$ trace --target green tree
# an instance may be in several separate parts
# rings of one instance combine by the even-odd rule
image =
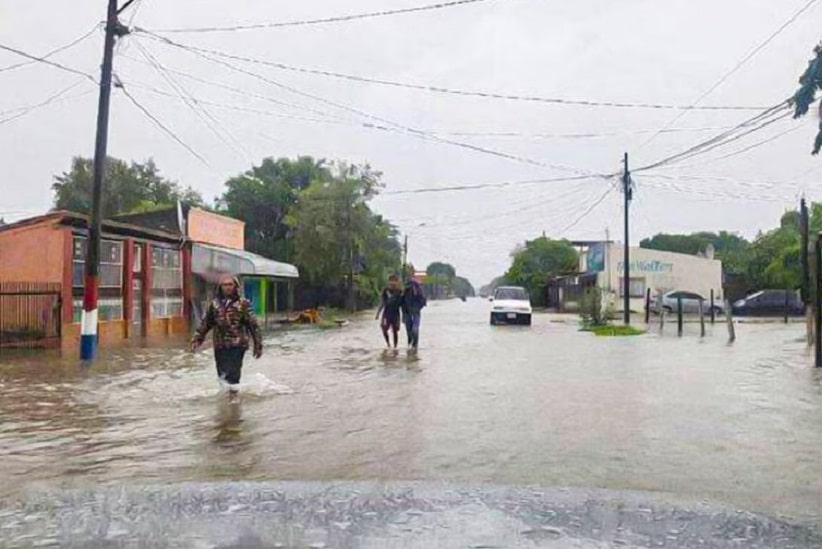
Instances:
[[[190,188],[182,188],[176,183],[162,177],[154,162],[150,159],[143,163],[130,163],[114,158],[109,158],[106,175],[103,182],[103,216],[107,218],[122,214],[169,206],[181,199],[195,206],[204,206],[202,195]],[[56,177],[52,186],[54,194],[54,208],[87,214],[91,210],[93,173],[93,160],[75,156],[70,170]]]
[[[460,276],[456,276],[454,280],[453,290],[455,295],[461,298],[474,297],[476,294],[475,290],[473,286],[468,279]]]
[[[529,292],[535,304],[544,305],[545,298],[543,290],[548,280],[560,274],[577,271],[579,264],[578,254],[574,247],[566,240],[555,240],[545,237],[541,237],[534,240],[527,241],[524,246],[518,247],[512,255],[512,264],[505,276],[508,283],[515,284],[525,287]]]
[[[332,175],[325,161],[302,155],[295,160],[284,158],[267,158],[246,172],[226,181],[226,190],[217,203],[221,212],[245,222],[246,247],[251,251],[267,257],[284,261],[294,261],[294,254],[291,239],[291,229],[286,221],[287,216],[296,203],[300,192],[308,189],[311,184],[332,181]]]
[[[721,231],[717,233],[709,232],[700,232],[687,235],[683,234],[659,234],[641,241],[640,247],[650,249],[694,255],[705,251],[711,244],[715,251],[715,257],[723,262],[723,266],[727,273],[743,273],[747,271],[747,264],[749,257],[750,242],[737,235],[726,231]]]
[[[795,108],[794,118],[802,117],[808,113],[812,104],[815,100],[817,90],[822,90],[822,44],[818,44],[814,49],[814,56],[809,62],[807,69],[799,79],[800,87],[795,94],[792,100]],[[822,122],[820,122],[820,132],[816,136],[812,152],[816,156],[822,149]],[[820,103],[820,109],[822,109],[822,103]]]
[[[454,292],[454,285],[456,277],[456,270],[451,264],[440,262],[434,262],[429,265],[426,270],[426,286],[428,286],[428,291],[432,299],[443,299],[451,296]]]
[[[401,251],[396,229],[381,217],[373,213],[368,204],[382,186],[379,174],[368,167],[355,167],[337,163],[329,181],[315,181],[300,193],[286,220],[293,236],[294,258],[303,273],[307,284],[314,287],[340,287],[347,278],[352,262],[357,276],[357,290],[362,298],[373,303],[381,286],[385,284],[387,276],[398,269],[401,261]]]

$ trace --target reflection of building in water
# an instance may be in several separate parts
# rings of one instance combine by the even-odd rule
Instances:
[[[629,268],[631,309],[642,310],[648,289],[653,294],[678,290],[694,292],[708,298],[713,290],[716,300],[723,297],[723,274],[721,261],[714,259],[712,249],[700,256],[631,247]],[[605,300],[621,311],[623,302],[625,269],[623,244],[610,242],[575,242],[580,254],[579,272],[556,278],[548,283],[548,305],[561,310],[570,310],[576,308],[585,287],[600,287],[605,293]]]

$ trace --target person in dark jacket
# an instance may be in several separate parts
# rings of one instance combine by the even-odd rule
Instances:
[[[405,323],[408,336],[409,347],[412,351],[416,351],[419,345],[421,314],[422,309],[428,304],[422,286],[412,276],[406,284],[403,295],[402,306],[403,319]]]
[[[221,279],[217,292],[216,298],[209,303],[202,320],[191,342],[191,350],[196,351],[203,343],[209,331],[213,330],[214,355],[219,378],[228,384],[230,394],[235,397],[240,382],[244,356],[253,343],[253,356],[257,359],[261,357],[263,348],[261,332],[250,301],[241,296],[239,279],[228,276]]]

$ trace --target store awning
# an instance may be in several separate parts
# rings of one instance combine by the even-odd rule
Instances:
[[[192,272],[210,278],[219,274],[229,274],[241,276],[253,276],[295,279],[299,278],[299,272],[296,266],[286,263],[275,261],[247,251],[224,248],[209,245],[194,243],[192,253]]]

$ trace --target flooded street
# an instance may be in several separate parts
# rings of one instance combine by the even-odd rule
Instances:
[[[574,319],[537,315],[531,328],[489,327],[485,300],[435,302],[424,312],[421,348],[416,359],[384,352],[378,325],[368,313],[344,328],[330,330],[298,329],[268,335],[264,359],[245,362],[241,410],[229,408],[219,392],[210,349],[193,356],[178,348],[108,352],[90,368],[79,366],[73,357],[47,359],[36,354],[0,357],[0,497],[10,503],[58,488],[94,489],[218,481],[413,481],[593,489],[658,494],[732,507],[820,529],[822,525],[822,377],[813,368],[802,325],[739,325],[737,343],[728,347],[724,325],[700,341],[697,326],[689,326],[685,337],[649,335],[637,338],[599,338],[577,331]]]

